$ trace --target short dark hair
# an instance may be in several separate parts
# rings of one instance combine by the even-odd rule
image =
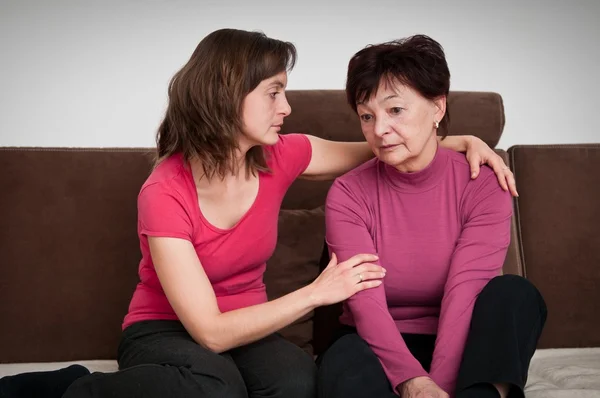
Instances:
[[[212,178],[215,174],[223,178],[228,172],[236,172],[238,165],[234,163],[239,136],[243,129],[242,108],[244,98],[264,80],[284,71],[291,71],[296,61],[296,49],[293,44],[270,38],[263,33],[231,29],[222,29],[213,32],[200,41],[187,63],[173,76],[168,89],[168,104],[165,116],[158,129],[156,138],[157,146],[157,163],[175,153],[181,152],[187,162],[195,156],[200,159],[207,177]],[[268,170],[262,146],[250,148],[245,159],[249,172],[253,173],[258,170]]]
[[[442,46],[436,41],[425,35],[415,35],[402,39],[368,46],[356,53],[349,62],[348,67],[346,86],[347,101],[356,113],[358,103],[368,100],[377,92],[380,82],[384,79],[389,83],[398,82],[410,87],[418,92],[424,97],[431,100],[443,95],[448,96],[450,84],[450,73]],[[446,108],[446,114],[439,123],[444,136],[448,133],[448,125],[450,116]]]

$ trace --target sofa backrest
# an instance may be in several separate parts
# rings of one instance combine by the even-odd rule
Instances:
[[[4,149],[0,151],[0,186],[4,187],[0,197],[0,208],[4,211],[0,221],[0,252],[2,256],[0,270],[0,318],[3,324],[0,330],[0,362],[27,362],[114,358],[120,335],[120,327],[137,280],[137,265],[141,256],[137,237],[137,194],[150,169],[152,156],[147,150],[91,149]]]
[[[301,132],[336,141],[364,141],[357,115],[352,110],[347,103],[344,90],[297,90],[286,92],[292,110],[282,129],[282,133]],[[498,93],[484,92],[470,92],[456,91],[449,94],[447,108],[450,115],[450,121],[448,135],[472,135],[480,137],[494,149],[500,139],[503,131],[505,121],[502,97]],[[281,207],[290,209],[307,208],[314,208],[323,203],[331,182],[319,182],[298,180],[292,185]]]
[[[509,151],[520,195],[516,202],[516,217],[518,233],[518,246],[521,251],[525,276],[535,284],[544,296],[549,310],[546,325],[538,346],[545,348],[600,346],[600,144],[581,145],[551,145],[513,146]]]
[[[0,222],[0,317],[4,325],[0,328],[0,362],[58,361],[115,358],[123,317],[136,284],[140,252],[136,232],[136,200],[140,187],[149,174],[154,156],[152,149],[20,148],[0,148],[0,208],[4,210]],[[284,294],[317,275],[323,244],[324,227],[319,207],[323,205],[330,182],[296,181],[286,196],[280,221],[280,242],[269,268],[278,271],[269,273],[267,287],[271,297]],[[341,90],[288,91],[293,111],[282,132],[304,132],[329,139],[356,141],[362,140],[358,120],[349,107]],[[498,143],[504,123],[502,100],[498,94],[454,92],[448,98],[452,121],[449,134],[473,134],[482,137],[491,145]],[[285,330],[292,340],[298,332],[297,341],[312,339],[312,326],[296,324]],[[301,251],[307,265],[302,271],[304,279],[298,277],[297,261],[285,261]],[[314,327],[318,335],[323,327],[316,321]],[[302,238],[303,234],[315,234],[310,241]]]

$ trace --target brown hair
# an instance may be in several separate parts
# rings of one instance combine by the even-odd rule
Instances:
[[[397,82],[412,88],[431,101],[440,96],[448,96],[450,84],[450,74],[442,46],[436,41],[425,35],[416,35],[409,37],[380,44],[367,46],[352,57],[348,65],[346,88],[347,101],[354,111],[357,112],[357,103],[365,101],[375,94],[383,78],[389,84]],[[450,116],[447,109],[445,115],[440,122],[440,129],[443,129],[443,137],[447,135]]]
[[[169,84],[168,93],[169,101],[165,116],[158,129],[156,138],[157,148],[157,163],[175,153],[181,152],[188,163],[194,156],[201,160],[206,177],[211,178],[216,174],[222,178],[229,172],[236,173],[239,166],[235,162],[235,154],[238,147],[238,138],[243,129],[242,108],[244,98],[264,80],[277,74],[292,69],[296,60],[296,50],[293,44],[270,38],[262,33],[231,29],[222,29],[213,32],[204,38],[198,45],[188,61],[173,77]],[[254,173],[258,170],[268,171],[263,148],[259,146],[250,149],[245,157],[248,172]]]

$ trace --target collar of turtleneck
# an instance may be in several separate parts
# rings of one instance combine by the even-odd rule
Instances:
[[[449,155],[448,150],[439,146],[438,143],[433,160],[423,169],[415,172],[401,172],[392,166],[380,162],[383,168],[384,174],[388,182],[395,188],[404,192],[415,193],[426,191],[434,187],[443,179],[449,159]]]

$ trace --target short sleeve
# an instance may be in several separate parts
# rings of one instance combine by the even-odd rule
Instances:
[[[278,142],[271,147],[272,163],[270,168],[281,170],[286,175],[290,182],[294,180],[306,170],[310,162],[312,155],[312,147],[307,136],[303,134],[280,134]]]
[[[192,225],[189,213],[186,209],[185,202],[179,193],[168,185],[163,183],[156,183],[143,187],[138,197],[138,220],[141,234],[149,236],[160,237],[171,237],[192,240]]]

